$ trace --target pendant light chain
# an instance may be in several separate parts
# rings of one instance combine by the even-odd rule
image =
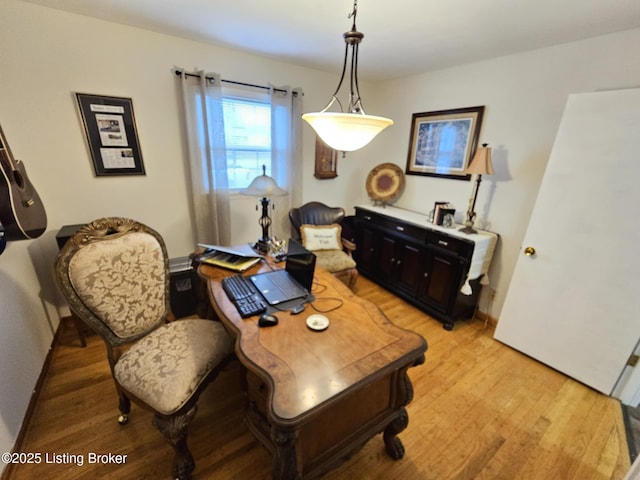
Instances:
[[[359,92],[357,69],[358,69],[358,54],[359,44],[364,36],[362,33],[357,31],[356,23],[357,9],[357,0],[354,0],[353,12],[347,18],[353,18],[352,28],[350,32],[345,33],[345,40],[347,43],[347,50],[349,45],[352,45],[351,77],[350,81],[349,110],[350,113],[359,113],[366,114],[363,107]]]

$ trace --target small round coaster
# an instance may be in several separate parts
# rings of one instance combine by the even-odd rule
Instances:
[[[316,331],[321,331],[326,329],[329,325],[329,320],[326,316],[318,314],[313,314],[306,318],[306,323],[309,328]]]

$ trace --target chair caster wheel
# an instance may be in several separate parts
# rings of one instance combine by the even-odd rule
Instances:
[[[118,422],[120,425],[124,425],[128,423],[128,415],[125,415],[123,414],[118,417]]]

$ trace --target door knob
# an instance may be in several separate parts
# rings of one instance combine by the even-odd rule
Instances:
[[[524,254],[527,256],[531,256],[535,255],[536,251],[534,247],[528,246],[524,249]]]

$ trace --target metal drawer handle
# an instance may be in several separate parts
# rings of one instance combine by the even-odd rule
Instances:
[[[399,231],[404,231],[404,227],[400,226],[396,226],[396,229]]]
[[[438,244],[445,246],[448,246],[448,242],[442,240],[438,240]]]

